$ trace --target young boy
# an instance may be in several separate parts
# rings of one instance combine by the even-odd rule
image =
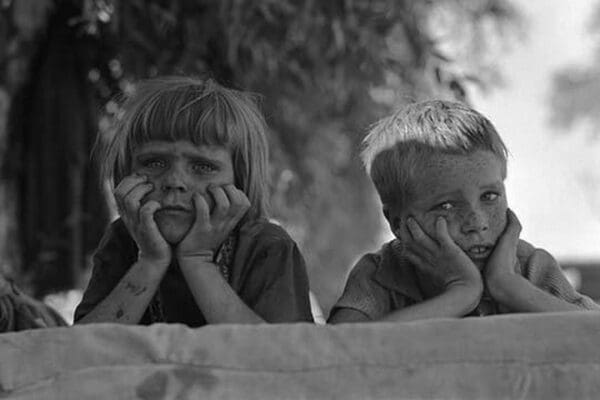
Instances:
[[[404,321],[443,317],[481,316],[502,313],[590,310],[599,310],[600,306],[574,290],[563,275],[557,262],[550,254],[519,239],[521,227],[516,216],[508,207],[504,185],[507,150],[491,122],[479,113],[461,104],[437,100],[412,104],[375,124],[364,141],[363,162],[381,198],[384,214],[396,239],[384,245],[379,252],[362,257],[350,274],[343,294],[332,310],[329,323],[383,320]]]

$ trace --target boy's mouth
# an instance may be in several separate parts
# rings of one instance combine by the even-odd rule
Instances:
[[[490,256],[491,253],[493,249],[493,246],[489,245],[475,245],[466,249],[466,252],[468,256],[472,259],[485,259]]]

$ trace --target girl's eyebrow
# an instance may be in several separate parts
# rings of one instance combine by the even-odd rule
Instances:
[[[217,158],[211,157],[206,155],[202,155],[192,152],[182,152],[182,155],[189,160],[196,162],[200,162],[209,163],[213,164],[219,167],[223,165],[223,162]],[[170,158],[174,155],[169,151],[164,151],[153,149],[149,150],[140,152],[135,155],[135,160],[137,160],[155,157],[163,157]]]
[[[185,155],[187,159],[197,162],[201,162],[210,163],[218,166],[222,166],[223,162],[217,158],[213,158],[205,156],[195,154],[193,155]]]

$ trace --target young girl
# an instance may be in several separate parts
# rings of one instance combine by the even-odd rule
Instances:
[[[75,323],[114,322],[130,324],[162,322],[184,323],[191,327],[215,323],[247,323],[312,321],[309,300],[308,282],[304,261],[296,245],[283,229],[267,221],[265,209],[267,192],[267,155],[266,124],[256,105],[248,95],[221,86],[213,81],[179,77],[168,77],[141,82],[124,104],[124,113],[110,142],[101,148],[101,181],[118,182],[114,194],[120,218],[110,225],[94,256],[92,277],[75,314]]]

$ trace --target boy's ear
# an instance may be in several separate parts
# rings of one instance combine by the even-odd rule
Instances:
[[[401,218],[387,208],[384,207],[383,210],[384,215],[389,224],[391,231],[394,233],[400,228]]]

